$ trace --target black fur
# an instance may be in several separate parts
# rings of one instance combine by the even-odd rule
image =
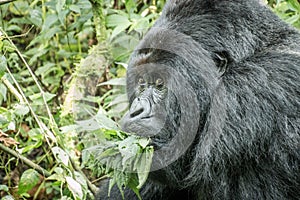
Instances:
[[[157,168],[151,173],[147,183],[141,190],[142,200],[155,200],[182,199],[186,200],[215,199],[271,199],[300,199],[300,37],[299,32],[282,21],[258,0],[168,0],[162,15],[137,48],[133,54],[128,69],[128,93],[131,104],[140,95],[137,91],[136,76],[152,67],[155,71],[162,70],[170,92],[164,97],[168,102],[161,103],[165,108],[160,107],[160,116],[165,112],[163,127],[156,139],[161,142],[154,143],[159,150],[178,133],[179,125],[186,131],[186,138],[192,137],[193,142],[185,152],[177,160],[162,168]],[[194,91],[197,100],[194,111],[182,109],[179,94],[183,89],[176,77],[171,81],[173,73],[169,73],[168,67],[173,69],[188,82],[187,92],[183,92],[187,108],[191,104]],[[158,125],[154,123],[146,125],[126,117],[125,122],[125,130],[145,134],[156,131]],[[193,120],[197,119],[197,133],[193,137],[180,121],[184,117]],[[115,200],[121,199],[120,193],[114,187],[110,199]],[[132,200],[137,198],[129,189],[125,195],[125,199]],[[107,199],[107,185],[101,189],[101,199]],[[146,69],[137,72],[142,65],[150,65]],[[173,151],[164,153],[165,158],[171,156]],[[151,122],[158,122],[163,119],[159,118]],[[177,147],[173,144],[168,147],[173,149]],[[186,145],[180,142],[176,145]]]

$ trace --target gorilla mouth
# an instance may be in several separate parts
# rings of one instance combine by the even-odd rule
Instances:
[[[154,117],[153,115],[149,115],[149,116],[142,117],[141,120],[145,120],[150,119]]]

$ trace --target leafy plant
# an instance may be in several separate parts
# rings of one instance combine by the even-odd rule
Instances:
[[[146,181],[151,166],[153,153],[153,147],[149,145],[150,139],[138,137],[138,136],[125,133],[121,131],[103,129],[95,131],[95,134],[100,134],[102,139],[98,144],[85,149],[83,152],[83,161],[94,163],[89,168],[99,174],[105,174],[111,178],[110,181],[108,195],[113,186],[116,184],[123,195],[124,195],[123,191],[125,187],[132,189],[140,199],[139,190]]]

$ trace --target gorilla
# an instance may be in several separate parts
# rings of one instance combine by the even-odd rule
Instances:
[[[259,0],[169,0],[166,4],[161,16],[145,36],[131,56],[127,73],[127,90],[130,108],[123,120],[123,129],[151,139],[151,143],[155,150],[151,171],[147,181],[140,191],[142,200],[161,200],[176,199],[189,200],[212,199],[235,199],[239,200],[270,199],[300,199],[300,35],[298,31],[278,18]],[[108,184],[102,183],[100,199],[122,200],[121,194],[115,186],[108,197],[107,192]],[[134,192],[125,189],[125,200],[139,199]]]

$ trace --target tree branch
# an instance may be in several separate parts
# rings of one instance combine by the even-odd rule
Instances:
[[[17,0],[0,0],[0,5],[1,5],[15,1]]]
[[[7,147],[2,144],[0,144],[0,149],[8,153],[17,158],[18,158],[24,163],[30,167],[34,169],[40,173],[42,175],[46,177],[52,176],[51,175],[51,173],[46,170],[38,165],[34,163],[30,160],[23,156],[17,152]]]

